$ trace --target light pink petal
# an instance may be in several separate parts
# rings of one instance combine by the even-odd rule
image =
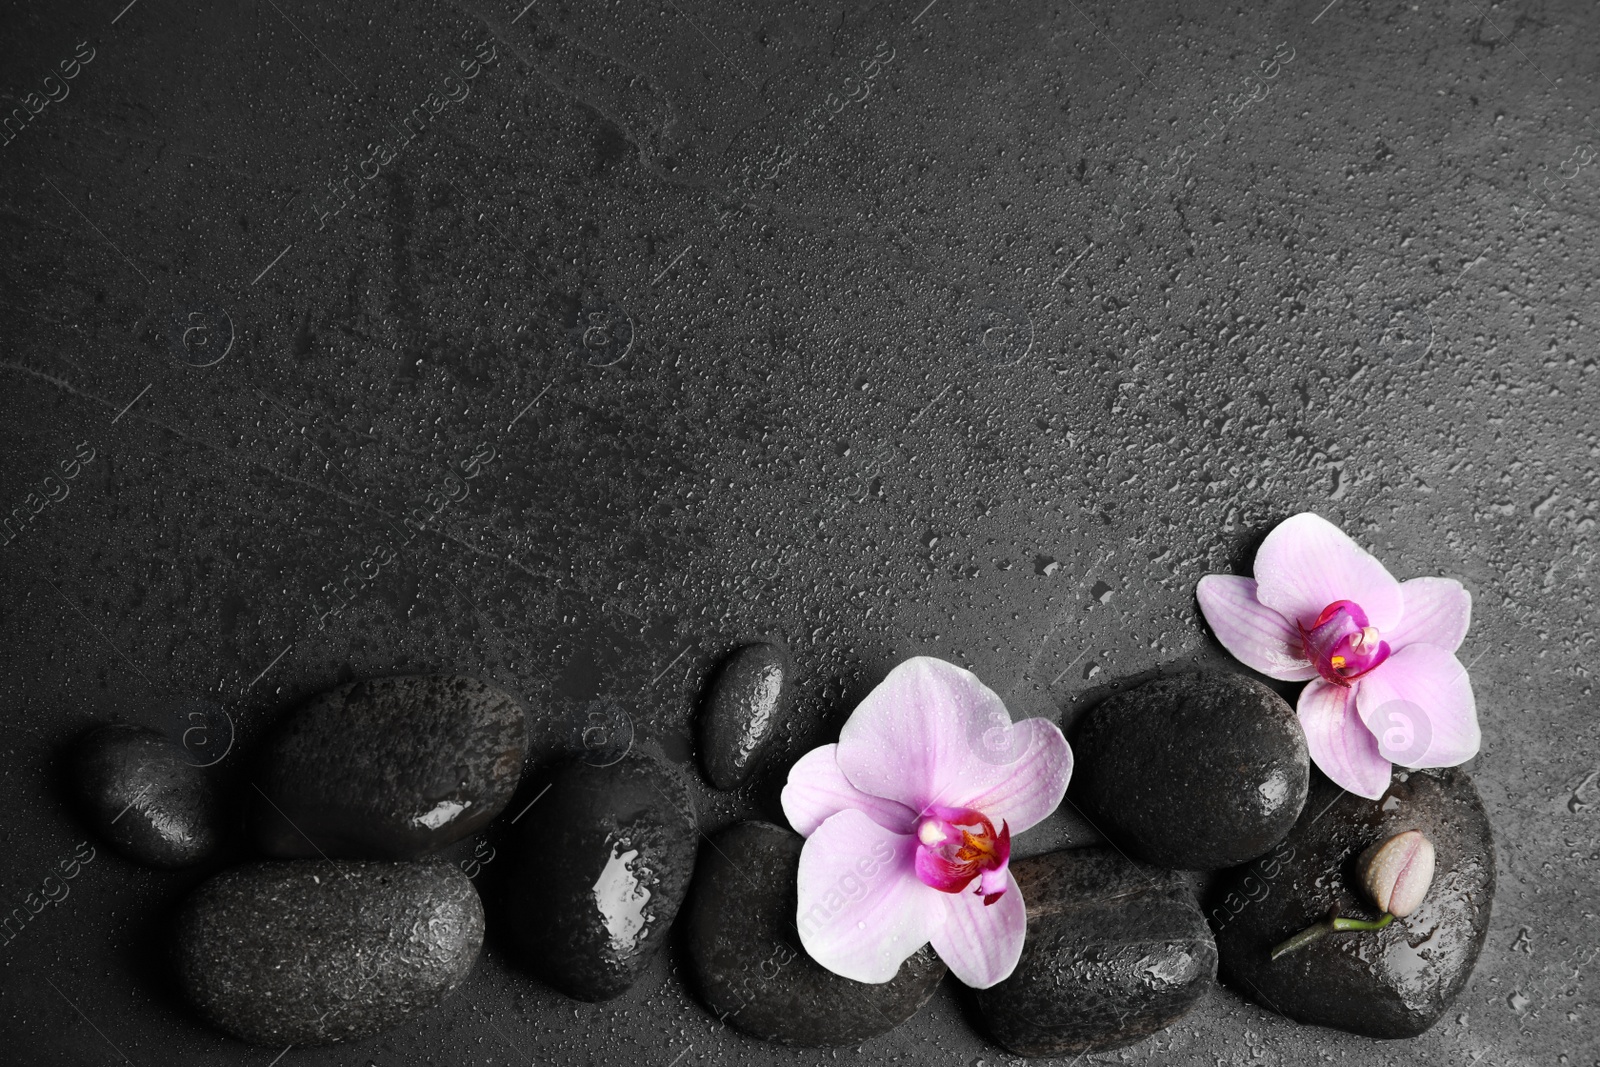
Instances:
[[[1324,608],[1336,601],[1347,599],[1358,603],[1381,633],[1398,625],[1404,612],[1399,584],[1379,561],[1355,543],[1337,527],[1316,514],[1307,512],[1288,518],[1269,533],[1257,553],[1254,570],[1259,601],[1293,623],[1311,627]]]
[[[797,832],[808,837],[829,817],[843,810],[853,809],[862,811],[880,825],[894,832],[908,834],[915,829],[916,813],[902,804],[865,793],[852,786],[838,766],[836,758],[837,745],[831,744],[814,749],[801,758],[793,767],[781,795],[781,802],[786,818]]]
[[[1059,797],[1070,769],[1070,758],[1062,760],[1064,749],[1039,728],[1014,726],[1002,700],[970,672],[934,657],[913,657],[896,666],[855,710],[841,731],[836,760],[847,779],[862,792],[895,800],[920,813],[932,806],[973,807],[976,796],[1014,797],[1020,816],[1031,816],[1042,800],[1031,789],[1038,788],[1044,798]],[[1013,794],[1009,778],[1036,773],[1047,778],[1041,786],[1018,783]],[[985,810],[985,814],[998,821],[1001,813]]]
[[[1254,579],[1214,574],[1202,577],[1196,591],[1202,613],[1220,642],[1228,652],[1245,665],[1270,677],[1286,681],[1301,681],[1316,677],[1318,672],[1304,654],[1300,635],[1295,625],[1276,611],[1263,605],[1257,598],[1257,583]]]
[[[1004,823],[1013,835],[1026,831],[1056,810],[1065,795],[1073,767],[1073,754],[1059,726],[1044,718],[1031,718],[1015,724],[1009,731],[996,731],[988,740],[1004,736],[996,745],[985,744],[979,747],[986,758],[994,759],[1000,751],[1009,750],[1017,754],[1009,765],[1009,774],[966,800],[965,805],[983,813],[999,828]]]
[[[1390,784],[1392,765],[1380,753],[1378,743],[1357,714],[1355,691],[1319,679],[1309,683],[1301,693],[1297,709],[1312,760],[1328,778],[1347,791],[1372,799],[1380,797]]]
[[[945,922],[943,894],[921,883],[913,871],[916,838],[889,831],[858,810],[844,810],[825,820],[805,842],[799,863],[797,924],[801,943],[810,956],[833,973],[861,982],[882,984],[893,978],[904,960],[930,941],[931,933]]]
[[[1431,644],[1453,653],[1459,648],[1468,630],[1470,621],[1471,595],[1457,580],[1443,578],[1425,577],[1404,581],[1400,586],[1403,603],[1403,613],[1398,626],[1382,635],[1395,650],[1413,643]]]
[[[1358,700],[1361,718],[1375,738],[1384,757],[1407,767],[1448,767],[1460,764],[1478,754],[1481,737],[1475,709],[1475,699],[1466,670],[1451,652],[1434,645],[1412,643],[1394,653],[1384,664],[1361,681]]]
[[[1026,934],[1025,904],[1014,877],[1007,869],[1005,891],[992,905],[985,905],[981,896],[973,893],[940,894],[949,913],[945,923],[931,934],[933,947],[955,976],[967,986],[978,989],[989,987],[1010,976],[1020,958]]]

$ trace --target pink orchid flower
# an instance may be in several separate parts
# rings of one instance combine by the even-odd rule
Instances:
[[[1481,740],[1471,683],[1455,655],[1469,628],[1471,597],[1457,580],[1427,577],[1397,582],[1382,564],[1331,523],[1311,512],[1288,518],[1269,533],[1255,556],[1254,579],[1215,574],[1202,577],[1196,592],[1202,612],[1223,646],[1246,666],[1283,681],[1311,680],[1299,696],[1298,713],[1313,761],[1333,782],[1353,793],[1376,800],[1388,787],[1393,763],[1412,768],[1456,766],[1477,754]]]
[[[904,960],[929,943],[957,977],[973,988],[986,988],[1009,976],[1021,955],[1027,920],[1018,886],[1008,868],[1011,834],[1025,831],[1054,811],[1065,794],[1072,767],[1071,749],[1056,724],[1040,717],[1013,724],[1002,700],[970,672],[935,658],[917,656],[896,666],[853,712],[836,743],[813,750],[794,765],[782,794],[784,813],[806,839],[799,866],[797,922],[802,946],[818,963],[841,976],[867,983],[889,982]]]

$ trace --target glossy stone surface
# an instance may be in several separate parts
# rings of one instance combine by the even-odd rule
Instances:
[[[196,864],[215,853],[222,841],[222,813],[216,791],[208,773],[179,745],[157,731],[129,724],[111,724],[98,728],[78,742],[71,755],[71,777],[82,812],[96,833],[128,858],[151,867],[178,868]]]
[[[710,684],[700,712],[699,737],[699,758],[709,780],[719,789],[735,789],[749,778],[783,721],[791,703],[793,666],[785,650],[771,643],[757,643],[741,647],[724,662]]]
[[[664,942],[691,880],[699,840],[692,801],[681,779],[659,761],[638,751],[604,767],[575,759],[555,769],[533,807],[519,817],[513,842],[515,868],[507,889],[506,926],[523,962],[556,988],[575,999],[598,1002],[624,993]]]
[[[1242,994],[1297,1021],[1332,1027],[1373,1038],[1406,1038],[1423,1033],[1442,1017],[1470,977],[1488,930],[1496,880],[1494,841],[1489,821],[1469,774],[1460,770],[1408,772],[1398,768],[1389,790],[1377,802],[1345,793],[1318,774],[1302,819],[1274,854],[1279,869],[1270,876],[1250,865],[1223,876],[1208,895],[1207,910],[1216,922],[1222,978]],[[1331,934],[1273,962],[1268,956],[1274,945],[1330,914],[1376,919],[1378,910],[1362,895],[1355,863],[1364,849],[1401,831],[1418,829],[1436,845],[1434,884],[1417,910],[1380,931]]]
[[[1092,710],[1074,740],[1075,766],[1072,793],[1098,828],[1133,858],[1156,865],[1191,870],[1221,869],[1258,857],[1280,841],[1300,814],[1308,789],[1309,756],[1294,710],[1270,688],[1243,675],[1217,672],[1162,678],[1113,696]]]
[[[796,881],[803,838],[789,830],[765,822],[745,822],[721,832],[704,852],[687,911],[686,947],[694,984],[704,1004],[718,1019],[747,1034],[783,1044],[811,1047],[847,1047],[890,1030],[911,1018],[932,995],[948,968],[927,946],[906,961],[891,982],[867,985],[831,973],[806,955],[796,935]]]
[[[974,995],[991,1038],[1010,1051],[1025,1057],[1074,1056],[1126,1047],[1182,1019],[1215,985],[1217,950],[1190,886],[1176,873],[1133,863],[1109,847],[1054,852],[1014,862],[1012,867],[1027,905],[1028,931],[1023,953],[1012,976]]]
[[[466,676],[430,675],[380,678],[340,686],[310,700],[279,727],[261,759],[252,806],[257,840],[265,853],[282,858],[418,859],[481,829],[506,805],[519,783],[529,740],[524,712],[514,696]]]
[[[178,920],[175,944],[180,982],[187,999],[213,1025],[245,1041],[268,1046],[329,1044],[384,1032],[438,1005],[469,973],[482,945],[485,917],[475,888],[455,866],[441,863],[409,863],[298,861],[257,863],[229,870],[204,883],[187,901]]]

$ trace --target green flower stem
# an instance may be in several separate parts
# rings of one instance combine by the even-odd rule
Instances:
[[[1392,922],[1396,916],[1386,912],[1378,920],[1367,920],[1335,916],[1306,928],[1274,947],[1270,959],[1275,960],[1333,932],[1344,932],[1381,930]]]
[[[1333,927],[1331,921],[1324,921],[1313,925],[1296,934],[1274,947],[1271,953],[1271,959],[1276,960],[1282,956],[1298,950],[1308,944],[1319,939],[1332,931]]]

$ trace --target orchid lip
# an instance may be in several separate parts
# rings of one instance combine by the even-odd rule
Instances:
[[[961,893],[977,882],[974,892],[982,896],[986,905],[999,899],[1007,885],[1005,874],[1010,854],[1010,826],[1003,821],[998,833],[988,817],[973,809],[940,807],[926,809],[916,827],[917,847],[914,866],[919,879],[930,887],[946,893]]]
[[[1391,650],[1360,605],[1347,599],[1328,604],[1310,627],[1297,623],[1304,653],[1323,679],[1342,688],[1347,688],[1387,660]]]

